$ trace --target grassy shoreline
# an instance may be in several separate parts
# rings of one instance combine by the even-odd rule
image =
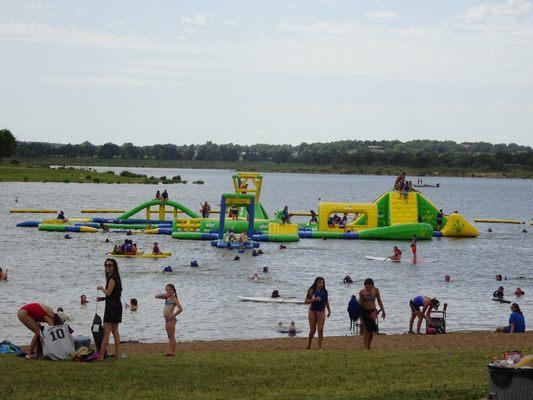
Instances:
[[[133,167],[168,168],[201,169],[214,169],[248,171],[317,174],[340,174],[363,175],[388,175],[395,176],[401,171],[406,171],[409,176],[433,177],[432,181],[445,176],[456,177],[509,178],[533,179],[533,171],[516,168],[511,168],[505,171],[458,168],[438,168],[434,167],[418,168],[412,168],[400,166],[364,166],[314,165],[267,162],[260,162],[254,163],[250,162],[196,161],[188,161],[133,159],[105,159],[83,158],[70,159],[58,158],[51,158],[47,159],[38,159],[30,160],[18,159],[20,162],[45,166],[54,165],[77,166],[82,165],[84,166]]]
[[[379,335],[375,339],[375,348],[370,352],[362,352],[361,337],[326,337],[324,342],[325,350],[321,352],[303,350],[306,338],[290,338],[255,340],[178,342],[176,358],[161,357],[165,344],[133,344],[123,345],[128,358],[86,364],[69,362],[30,361],[10,356],[2,356],[0,364],[0,398],[19,399],[42,398],[67,399],[138,399],[259,399],[384,399],[480,399],[488,394],[487,365],[494,356],[511,349],[522,350],[523,354],[531,353],[533,332],[516,335],[496,334],[485,332],[472,332],[430,336],[398,335]]]

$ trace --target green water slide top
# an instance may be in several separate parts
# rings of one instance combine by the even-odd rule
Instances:
[[[200,218],[201,216],[179,203],[169,200],[165,202],[161,200],[157,199],[153,199],[142,204],[130,210],[118,217],[118,219],[127,219],[136,214],[140,211],[149,207],[163,205],[173,207],[183,212],[192,218]]]
[[[414,235],[420,240],[430,240],[434,232],[432,226],[426,223],[412,223],[410,224],[400,224],[389,226],[368,229],[359,232],[359,239],[363,239],[375,240],[379,239],[392,240],[409,240]]]

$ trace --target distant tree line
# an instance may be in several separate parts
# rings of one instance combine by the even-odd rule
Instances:
[[[532,147],[513,144],[494,144],[483,142],[466,142],[419,140],[405,142],[397,141],[369,141],[347,140],[327,143],[302,143],[298,145],[278,145],[262,144],[248,145],[207,143],[198,145],[182,145],[168,144],[145,146],[136,146],[131,143],[94,145],[87,141],[80,144],[58,144],[39,142],[17,142],[15,157],[25,158],[57,158],[72,159],[79,158],[195,161],[258,162],[291,163],[314,165],[378,166],[433,167],[480,168],[490,170],[502,171],[512,165],[533,171],[533,151]]]

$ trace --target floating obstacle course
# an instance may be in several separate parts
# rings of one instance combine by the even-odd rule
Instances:
[[[277,212],[272,220],[260,200],[263,181],[262,175],[258,173],[239,173],[232,176],[235,192],[222,194],[221,199],[221,210],[212,214],[219,214],[218,218],[205,218],[178,202],[171,200],[152,199],[124,212],[116,218],[95,217],[91,218],[72,218],[65,220],[52,219],[41,221],[28,221],[18,224],[19,227],[37,227],[43,231],[96,232],[100,229],[120,229],[145,234],[165,234],[181,240],[208,240],[218,247],[228,247],[223,238],[225,233],[230,232],[237,235],[246,232],[251,246],[257,246],[259,241],[286,242],[297,241],[303,238],[381,240],[408,240],[415,235],[420,240],[429,239],[434,236],[443,237],[476,237],[478,233],[477,229],[461,215],[456,213],[443,216],[440,228],[437,223],[438,208],[427,198],[419,192],[411,191],[405,194],[395,191],[387,191],[370,203],[352,203],[320,202],[318,206],[317,223],[292,223],[282,221],[282,211]],[[334,215],[342,215],[346,218],[343,224],[331,223]],[[310,215],[305,212],[291,213],[291,217]],[[101,209],[102,213],[124,211],[117,209]],[[82,210],[91,213],[99,210]],[[232,213],[226,216],[228,209]],[[144,218],[137,218],[142,213]]]

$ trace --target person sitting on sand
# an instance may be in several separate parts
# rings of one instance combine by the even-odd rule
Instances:
[[[0,281],[7,281],[8,279],[8,270],[4,271],[2,270],[4,269],[0,268]]]
[[[138,308],[138,303],[137,299],[133,298],[131,298],[129,304],[127,303],[124,304],[125,308],[129,308],[131,312],[136,312]]]
[[[30,330],[34,333],[34,335],[30,344],[26,357],[28,359],[35,357],[34,353],[37,347],[40,335],[40,330],[39,323],[46,323],[51,326],[61,325],[63,322],[57,313],[55,313],[51,307],[42,303],[28,303],[20,308],[17,314],[18,319]]]
[[[153,245],[152,250],[152,254],[162,254],[162,253],[159,247],[157,242],[154,242]]]
[[[346,284],[352,284],[353,282],[352,278],[348,275],[346,275],[343,280],[343,283]]]
[[[411,309],[411,317],[409,323],[409,334],[414,334],[413,327],[414,321],[416,317],[418,317],[417,328],[416,334],[420,334],[421,326],[423,319],[427,319],[427,315],[434,309],[438,309],[440,303],[437,299],[419,295],[415,297],[409,301],[409,305]]]
[[[509,325],[504,327],[505,326],[499,326],[494,332],[507,333],[524,333],[526,327],[525,323],[525,319],[521,310],[517,303],[513,303],[511,306],[511,314],[509,318]]]
[[[89,302],[86,295],[84,294],[83,293],[80,297],[80,305],[83,305],[81,306],[88,304],[86,303],[90,303]]]
[[[391,261],[398,262],[400,262],[402,254],[402,251],[396,246],[395,245],[393,249],[394,253],[393,256],[389,257]]]

